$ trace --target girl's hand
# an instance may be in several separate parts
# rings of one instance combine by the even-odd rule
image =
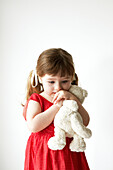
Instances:
[[[68,91],[64,90],[61,90],[55,94],[53,100],[54,105],[55,104],[62,100],[73,100],[77,101],[78,100],[73,94]]]
[[[58,106],[60,109],[63,105],[63,101],[65,100],[60,100],[60,101],[56,103],[57,102],[53,103]]]

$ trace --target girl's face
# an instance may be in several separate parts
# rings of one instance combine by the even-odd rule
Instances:
[[[44,90],[44,94],[45,93],[50,96],[54,96],[54,94],[61,90],[69,90],[70,86],[71,86],[72,78],[71,76],[60,77],[59,75],[54,76],[47,74],[46,74],[42,77],[40,77],[40,80],[43,85]]]

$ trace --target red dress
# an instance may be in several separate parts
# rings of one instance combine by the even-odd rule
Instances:
[[[47,144],[50,137],[54,136],[54,125],[52,122],[48,127],[39,132],[33,133],[32,132],[28,140],[26,148],[25,157],[24,170],[89,170],[88,164],[84,152],[74,152],[70,151],[69,146],[71,140],[70,138],[66,138],[66,145],[64,149],[60,150],[56,150],[56,151],[49,149]],[[51,106],[52,106],[52,103],[40,95],[35,93],[31,95],[31,96],[25,105],[23,114],[25,119],[26,119],[26,113],[29,100],[33,100],[39,102],[41,106],[42,112],[46,110]]]

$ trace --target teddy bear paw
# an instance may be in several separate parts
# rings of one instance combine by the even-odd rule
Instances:
[[[86,128],[84,132],[83,130],[83,134],[81,136],[84,138],[90,138],[92,135],[92,131],[90,129]]]
[[[66,143],[64,140],[58,140],[54,137],[51,137],[48,142],[48,147],[53,150],[61,150],[65,147]]]
[[[73,140],[70,145],[70,149],[71,151],[82,152],[86,149],[86,142],[85,144],[84,140],[75,141]]]

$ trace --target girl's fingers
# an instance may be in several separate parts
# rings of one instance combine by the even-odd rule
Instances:
[[[56,93],[53,99],[53,103],[57,103],[62,99],[64,99],[64,97],[62,93],[62,91],[60,91]]]
[[[54,102],[55,104],[59,102],[59,101],[63,99],[62,96],[58,95],[55,101]]]
[[[72,95],[72,94],[67,91],[61,90],[55,94],[52,102],[55,103],[56,103],[63,99],[63,100],[66,99],[67,100],[68,98],[69,100]]]
[[[59,94],[57,92],[54,96],[54,97],[52,101],[54,103],[56,101]]]

